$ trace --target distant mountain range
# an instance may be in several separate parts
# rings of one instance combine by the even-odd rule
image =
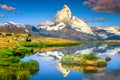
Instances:
[[[64,5],[62,10],[61,10],[56,14],[55,21],[54,20],[53,24],[44,24],[43,26],[43,24],[35,26],[33,25],[26,25],[18,23],[12,22],[1,23],[0,26],[1,27],[15,28],[19,28],[23,29],[27,32],[28,32],[33,35],[47,37],[59,37],[72,40],[83,41],[95,41],[112,40],[120,40],[120,26],[116,26],[100,27],[91,27],[84,22],[84,21],[80,19],[75,16],[73,16],[71,11],[67,5]]]

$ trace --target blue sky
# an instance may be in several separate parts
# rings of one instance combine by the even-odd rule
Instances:
[[[57,12],[57,11],[62,9],[63,5],[68,5],[71,10],[73,14],[73,15],[85,20],[89,25],[94,26],[120,26],[120,13],[111,13],[103,11],[102,13],[102,11],[98,12],[93,11],[91,7],[83,5],[83,3],[86,1],[90,1],[88,0],[0,0],[0,5],[6,5],[12,9],[9,10],[8,8],[7,10],[2,8],[0,8],[0,15],[3,15],[0,18],[0,23],[6,22],[8,21],[12,21],[25,24],[33,24],[40,23],[46,20],[54,20],[54,17]],[[102,17],[102,21],[101,19]]]

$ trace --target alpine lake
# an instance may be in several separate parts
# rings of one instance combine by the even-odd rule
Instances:
[[[38,62],[39,66],[38,72],[37,70],[34,74],[31,74],[30,79],[31,80],[120,80],[120,45],[118,44],[114,45],[106,44],[82,44],[82,45],[66,47],[65,48],[61,48],[53,50],[47,50],[35,53],[36,54],[29,55],[22,58],[21,57],[21,61],[26,62],[31,61],[29,60],[34,60]],[[102,67],[93,67],[89,66],[71,65],[67,65],[63,64],[60,62],[61,56],[62,56],[66,55],[67,52],[67,55],[75,54],[85,54],[92,53],[92,55],[94,55],[103,59],[106,59],[104,58],[109,57],[111,60],[107,62],[106,66]]]

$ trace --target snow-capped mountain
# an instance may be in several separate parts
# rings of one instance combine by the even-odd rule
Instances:
[[[65,27],[67,26],[65,24],[61,22],[61,23],[56,24],[58,25],[45,25],[38,27],[49,31],[54,31],[52,30],[56,31],[61,30]]]
[[[24,24],[14,22],[10,21],[5,23],[0,23],[0,27],[6,27],[6,29],[9,28],[9,29],[12,28],[19,28],[23,29],[27,32],[33,32],[31,31],[35,32],[39,32],[38,28],[32,25]]]
[[[115,34],[116,35],[120,35],[120,27],[119,27],[111,26],[113,27],[109,27],[101,28],[107,31]]]
[[[1,23],[0,26],[0,34],[2,32],[11,33],[20,34],[24,34],[29,33],[24,29],[24,25],[15,23],[13,22],[8,22],[6,23]]]
[[[112,26],[114,27],[91,27],[89,26],[82,20],[73,15],[71,11],[67,5],[64,5],[62,9],[63,10],[58,11],[55,17],[55,19],[54,24],[50,25],[43,25],[37,26],[40,28],[42,35],[40,36],[45,36],[43,35],[44,33],[46,37],[48,34],[48,38],[50,35],[50,37],[52,36],[57,37],[61,37],[63,38],[75,40],[88,41],[109,40],[120,40],[120,28],[118,27]]]
[[[91,27],[81,19],[80,19],[73,15],[71,11],[67,5],[64,5],[62,9],[59,11],[57,13],[55,17],[55,21],[49,22],[51,21],[47,21],[47,25],[46,23],[39,25],[35,26],[33,25],[29,25],[17,23],[11,21],[4,23],[0,23],[0,27],[5,27],[3,26],[7,27],[12,28],[18,27],[16,28],[21,28],[33,35],[47,37],[55,37],[59,38],[57,37],[68,39],[80,41],[95,41],[112,40],[120,40],[120,26],[110,26],[104,27],[106,26],[102,27]]]
[[[25,28],[25,25],[19,23],[15,23],[15,22],[10,21],[2,24],[1,22],[0,26],[12,27],[10,28],[15,27],[21,28],[19,27],[24,28]]]
[[[88,26],[85,22],[78,18],[74,16],[73,16],[71,11],[67,5],[64,5],[62,10],[58,11],[55,18],[55,25],[43,25],[39,28],[45,29],[50,31],[55,30],[53,31],[60,30],[61,30],[67,26],[68,26],[75,30],[79,32],[83,32],[89,34],[93,34],[91,27]]]
[[[85,22],[78,18],[74,16],[73,15],[72,19],[69,24],[71,24],[69,25],[73,27],[72,28],[76,30],[77,31],[78,31],[90,34],[94,34],[92,31],[91,27],[88,26]]]
[[[109,26],[107,27],[92,27],[92,29],[94,33],[95,34],[106,40],[120,40],[120,27],[116,26]]]

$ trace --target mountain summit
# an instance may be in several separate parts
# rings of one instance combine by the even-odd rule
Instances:
[[[48,26],[50,25],[46,26],[47,25],[43,26],[43,24],[41,28],[43,28],[51,31],[52,30],[60,30],[66,27],[67,26],[68,26],[75,30],[79,32],[81,32],[89,34],[93,34],[92,29],[82,20],[74,16],[73,16],[71,11],[67,5],[64,5],[62,9],[63,10],[58,11],[55,17],[55,23],[57,23],[53,26]]]
[[[71,11],[67,5],[64,5],[62,10],[58,11],[55,17],[56,18],[56,22],[59,23],[64,22],[62,23],[68,24],[70,21],[72,17],[72,15]]]
[[[71,10],[70,9],[67,5],[64,5],[62,9],[58,11],[55,17],[55,19],[54,24],[50,25],[44,25],[38,26],[40,30],[41,35],[40,33],[40,35],[50,37],[60,37],[68,39],[76,40],[87,41],[94,41],[107,40],[111,39],[114,40],[114,38],[118,37],[117,39],[120,39],[119,36],[120,38],[120,35],[117,33],[120,33],[118,30],[120,30],[120,28],[111,27],[113,28],[105,27],[101,27],[103,28],[97,27],[91,27],[88,25],[81,19],[73,15]]]

